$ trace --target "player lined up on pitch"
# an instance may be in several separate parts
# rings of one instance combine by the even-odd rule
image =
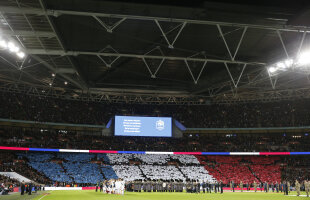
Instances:
[[[109,179],[111,180],[106,180],[99,183],[97,183],[96,187],[96,191],[97,193],[99,188],[101,193],[102,192],[108,194],[118,194],[123,195],[125,190],[125,181],[122,179]]]

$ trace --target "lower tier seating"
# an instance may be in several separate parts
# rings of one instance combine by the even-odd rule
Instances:
[[[114,165],[112,167],[115,172],[117,176],[127,181],[141,180],[145,179],[145,178],[142,173],[138,166],[132,165]]]
[[[29,153],[18,154],[19,159],[24,159],[25,162],[35,170],[43,174],[53,182],[77,183],[86,184],[94,184],[105,179],[114,179],[121,178],[127,181],[152,179],[150,180],[195,180],[212,182],[221,181],[225,184],[229,184],[230,180],[238,184],[241,180],[244,184],[256,182],[281,182],[281,169],[279,164],[277,164],[278,158],[274,157],[226,156],[205,156],[183,155],[153,155],[131,154],[98,154],[76,153],[45,153],[27,152]]]
[[[249,183],[250,184],[254,182],[264,182],[273,183],[281,181],[281,168],[276,162],[280,157],[270,157],[248,156],[196,156],[202,165],[204,165],[205,169],[218,180],[223,182],[225,184],[229,184],[230,181],[234,181],[236,183],[240,183],[241,180],[245,184]]]

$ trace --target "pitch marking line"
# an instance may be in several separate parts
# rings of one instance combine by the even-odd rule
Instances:
[[[52,191],[50,191],[50,193],[47,193],[37,200],[40,200],[44,198],[46,196],[51,194]]]

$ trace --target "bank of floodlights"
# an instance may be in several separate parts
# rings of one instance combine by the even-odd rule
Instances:
[[[275,63],[269,66],[267,69],[270,76],[274,76],[282,72],[293,70],[310,71],[310,50],[302,52],[295,58],[293,59],[286,59],[282,61]]]
[[[0,48],[1,50],[5,50],[11,53],[16,55],[17,57],[21,59],[25,57],[25,53],[21,50],[19,46],[15,44],[15,42],[7,40],[4,37],[3,39],[0,35]]]

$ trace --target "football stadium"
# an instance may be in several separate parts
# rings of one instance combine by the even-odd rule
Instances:
[[[188,200],[291,200],[309,197],[310,184],[310,1],[304,0],[245,1],[212,0],[33,0],[0,0],[0,200]]]

